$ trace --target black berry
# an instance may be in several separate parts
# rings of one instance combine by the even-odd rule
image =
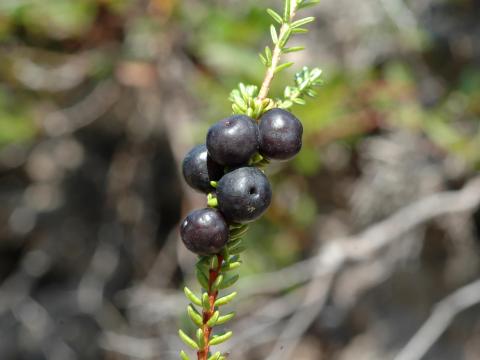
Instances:
[[[260,145],[260,153],[268,158],[279,160],[286,160],[295,156],[300,150],[302,146],[302,141],[303,127],[300,121],[290,113],[284,110],[276,108],[268,111],[261,117],[259,125]]]
[[[236,222],[240,223],[252,221],[261,216],[270,204],[272,195],[269,181],[262,171],[257,168],[251,167],[241,167],[223,176],[218,183],[217,191],[218,207],[228,221]]]
[[[181,225],[180,232],[182,240],[187,248],[191,251],[199,255],[210,255],[218,253],[224,247],[228,240],[229,234],[228,226],[223,216],[218,210],[211,208],[206,208],[191,212],[184,220]]]
[[[210,181],[217,181],[223,176],[224,172],[223,166],[218,164],[209,156],[205,145],[198,145],[193,148],[186,156],[183,161],[182,168],[184,179],[191,187],[202,192],[207,193],[214,191],[210,184]]]
[[[236,166],[246,164],[252,156],[258,149],[258,126],[252,118],[244,115],[236,115],[223,119],[211,126],[207,133],[206,144],[209,154],[217,163],[227,166]]]

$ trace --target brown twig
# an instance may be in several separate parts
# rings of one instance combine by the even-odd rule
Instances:
[[[218,290],[212,290],[212,286],[215,281],[221,273],[221,268],[223,260],[223,256],[218,254],[217,257],[218,262],[217,269],[210,269],[209,274],[208,289],[208,293],[210,308],[207,310],[204,309],[202,313],[203,320],[203,324],[202,329],[204,336],[204,347],[197,352],[197,360],[208,360],[210,335],[211,335],[212,329],[207,323],[214,313],[215,311],[215,302],[217,298],[218,294]]]

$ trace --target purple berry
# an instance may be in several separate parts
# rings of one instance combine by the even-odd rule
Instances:
[[[258,126],[252,118],[244,115],[235,115],[224,119],[211,126],[207,133],[206,144],[209,155],[219,164],[227,166],[237,166],[246,164],[258,149]]]
[[[286,160],[295,156],[300,150],[302,146],[302,141],[303,127],[300,121],[289,112],[281,109],[276,108],[268,111],[260,118],[259,128],[260,142],[260,153],[268,158],[278,160]]]
[[[187,215],[187,216],[182,223],[180,229],[181,238],[187,248],[191,251],[199,255],[211,255],[220,252],[227,242],[229,235],[229,228],[223,216],[218,210],[211,208],[206,208],[204,209],[196,210]]]
[[[268,179],[260,169],[253,167],[242,167],[228,173],[222,177],[218,183],[217,190],[218,208],[228,221],[241,223],[255,220],[263,214],[270,204],[272,194],[270,185]]]
[[[223,176],[224,172],[223,166],[218,164],[209,156],[205,145],[198,145],[193,148],[186,156],[183,161],[182,170],[185,181],[193,188],[199,191],[206,193],[212,192],[214,189],[210,186],[210,181],[217,181]]]

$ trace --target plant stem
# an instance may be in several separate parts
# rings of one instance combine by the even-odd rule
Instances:
[[[197,352],[197,360],[207,360],[209,355],[209,345],[210,337],[212,330],[211,326],[206,325],[208,321],[215,312],[215,305],[214,305],[218,295],[218,290],[212,290],[212,286],[215,281],[221,272],[221,268],[223,260],[222,255],[217,254],[218,264],[217,269],[210,269],[209,273],[208,290],[207,288],[208,293],[210,308],[207,310],[204,309],[202,313],[203,320],[203,324],[202,328],[204,336],[204,347]]]
[[[272,60],[270,65],[267,70],[259,92],[257,99],[261,101],[267,98],[268,93],[270,89],[271,83],[274,77],[275,71],[279,63],[282,52],[282,48],[279,41],[276,42],[272,55]],[[297,6],[297,2],[293,1],[291,6],[289,20],[288,22],[284,22],[281,27],[279,32],[278,39],[281,39],[288,30],[289,28],[289,22],[290,24],[295,16]]]

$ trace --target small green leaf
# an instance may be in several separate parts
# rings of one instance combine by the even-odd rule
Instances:
[[[278,40],[278,37],[276,29],[274,25],[271,25],[270,28],[271,37],[274,44],[277,44]]]
[[[223,281],[224,277],[221,273],[220,275],[218,275],[214,282],[212,284],[211,289],[212,291],[216,291],[219,287]]]
[[[234,270],[238,268],[242,265],[242,262],[238,261],[239,262],[233,262],[224,264],[222,267],[222,271],[230,271]]]
[[[224,324],[236,316],[235,312],[231,312],[229,313],[219,317],[216,322],[216,325],[220,325]]]
[[[225,305],[229,303],[236,297],[237,293],[238,292],[233,292],[230,294],[217,299],[215,302],[215,306],[221,306]]]
[[[273,10],[269,8],[266,11],[274,20],[280,24],[284,23],[282,18],[278,13]]]
[[[291,100],[293,101],[293,102],[300,105],[305,105],[306,103],[307,102],[303,99],[299,98],[295,98]]]
[[[285,0],[284,5],[284,20],[285,22],[289,22],[290,21],[291,9],[291,0]]]
[[[229,252],[228,248],[226,245],[222,250],[222,252],[221,253],[223,258],[228,259],[230,255]]]
[[[247,248],[248,247],[244,245],[240,245],[234,248],[229,249],[230,254],[239,254],[246,250]]]
[[[280,48],[283,48],[285,46],[289,39],[291,34],[292,34],[292,29],[290,28],[288,28],[282,35],[279,40],[278,44]]]
[[[204,310],[210,310],[210,305],[208,293],[204,292],[202,296],[202,306]]]
[[[267,60],[264,56],[264,55],[260,53],[258,54],[260,58],[263,65],[268,66],[268,64]]]
[[[271,64],[272,58],[272,52],[270,48],[271,47],[266,46],[265,49],[265,56],[267,60],[267,63],[270,64]]]
[[[210,184],[213,188],[217,188],[218,184],[218,182],[216,181],[210,181]]]
[[[210,207],[216,208],[218,205],[218,201],[216,197],[212,197],[208,199],[207,200],[207,205]]]
[[[302,28],[293,28],[292,30],[292,34],[303,34],[308,32],[308,29]]]
[[[242,238],[237,238],[228,242],[228,247],[230,251],[231,249],[236,247],[242,244]]]
[[[192,307],[194,306],[189,305],[187,308],[187,312],[189,316],[193,323],[199,327],[201,327],[203,324],[203,319],[201,315]]]
[[[296,21],[294,21],[291,25],[292,28],[297,28],[312,22],[316,20],[315,19],[314,17],[305,17],[307,18],[300,19]]]
[[[232,104],[232,110],[234,114],[242,114],[244,113],[244,109],[243,111],[237,104]]]
[[[204,332],[203,331],[200,327],[196,332],[197,343],[200,348],[204,348],[205,344]]]
[[[208,279],[204,273],[198,268],[197,269],[196,274],[197,280],[202,287],[207,290],[208,290],[209,285],[208,283]]]
[[[187,335],[180,329],[178,332],[179,336],[184,343],[188,346],[195,350],[199,350],[199,347],[197,343],[191,338]]]
[[[217,324],[217,320],[218,320],[220,314],[219,311],[215,311],[210,318],[207,323],[208,326],[211,327],[215,326]]]
[[[217,345],[222,343],[226,341],[230,338],[232,337],[233,333],[232,331],[229,331],[222,335],[215,336],[210,340],[209,345]]]
[[[287,68],[292,66],[293,64],[293,62],[288,62],[277,66],[274,72],[275,73],[277,73]]]
[[[194,304],[198,306],[201,306],[202,304],[201,300],[187,287],[184,287],[184,292],[186,297]]]
[[[235,284],[239,277],[239,275],[237,274],[235,275],[234,275],[224,279],[221,284],[220,283],[219,289],[225,289]]]
[[[211,256],[210,263],[210,269],[216,270],[217,269],[219,265],[218,261],[218,257],[216,255],[212,255],[214,256]]]
[[[249,227],[249,226],[245,224],[245,225],[236,229],[231,230],[230,233],[230,241],[242,236],[248,231]]]
[[[301,51],[305,49],[305,47],[303,46],[297,46],[295,47],[283,48],[282,51],[284,53],[289,53]]]
[[[219,360],[221,356],[221,353],[220,352],[216,352],[216,353],[209,357],[208,360]]]
[[[180,353],[181,360],[190,360],[189,356],[182,350]]]
[[[313,6],[319,3],[320,0],[312,0],[308,1],[302,1],[299,5],[298,9],[302,9]]]

